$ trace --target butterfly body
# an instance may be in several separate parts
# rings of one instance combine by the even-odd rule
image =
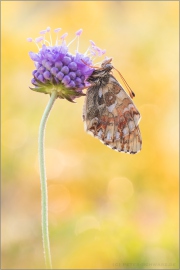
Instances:
[[[100,68],[94,70],[91,76],[87,80],[91,85],[87,90],[84,106],[83,113],[83,120],[85,124],[85,130],[92,135],[97,138],[106,145],[115,150],[122,152],[134,154],[140,151],[142,146],[142,141],[139,127],[140,115],[132,100],[120,84],[111,73],[113,67],[111,64],[111,59],[105,61]]]

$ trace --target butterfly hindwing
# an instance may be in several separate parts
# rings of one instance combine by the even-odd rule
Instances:
[[[111,74],[107,73],[105,79],[102,75],[99,79],[100,83],[96,83],[92,86],[88,88],[86,95],[83,114],[83,118],[85,125],[85,130],[92,135],[111,148],[120,152],[131,153],[136,153],[140,151],[142,146],[142,141],[139,127],[140,115],[131,98],[127,94],[122,87],[118,82]]]

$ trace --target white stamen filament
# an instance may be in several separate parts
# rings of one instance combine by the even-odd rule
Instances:
[[[40,31],[41,36],[37,38],[34,40],[31,38],[27,38],[27,41],[30,42],[34,42],[36,45],[39,51],[41,50],[40,45],[43,47],[43,44],[48,45],[49,47],[53,46],[52,43],[51,28],[47,26],[46,30],[44,30]],[[76,36],[66,45],[66,43],[65,39],[68,35],[68,33],[64,33],[59,39],[59,33],[61,30],[61,28],[58,28],[53,31],[56,33],[56,37],[55,46],[58,46],[62,47],[63,49],[63,45],[67,47],[69,47],[77,38],[77,46],[75,52],[78,53],[79,49],[80,40],[80,36],[82,32],[82,29],[81,29],[76,32]],[[104,50],[96,46],[94,42],[91,39],[90,41],[90,45],[87,49],[83,55],[85,56],[83,57],[87,57],[93,62],[96,58],[105,54],[106,50]],[[50,41],[49,42],[46,38],[45,40],[45,34],[46,36],[48,32],[49,34]],[[101,64],[101,61],[96,63],[92,66]],[[59,43],[61,39],[62,41],[61,45]],[[60,49],[61,52],[61,48]]]
[[[94,56],[90,57],[90,58],[92,62],[97,58],[97,55],[96,55],[93,57]]]
[[[66,45],[65,37],[66,38],[68,34],[69,33],[66,33],[64,34],[59,38],[62,39],[62,45]]]
[[[44,45],[46,40],[45,37],[46,32],[47,33],[47,29],[45,30],[40,31],[40,33],[43,37],[43,43]]]
[[[75,38],[66,46],[69,47],[78,37],[77,46],[76,52],[78,52],[79,46],[79,37],[81,34],[83,30],[81,29],[77,31],[76,34]]]
[[[90,45],[84,54],[86,57],[91,47]]]
[[[56,38],[55,46],[58,46],[58,43],[59,39],[58,41],[59,35],[60,30],[61,32],[61,28],[58,28],[53,31],[56,33],[57,33]]]
[[[77,36],[66,46],[68,47],[76,40]]]
[[[35,44],[36,43],[39,50],[40,50],[38,43],[40,43],[42,46],[43,43],[41,42],[45,39],[41,36],[39,38],[38,36],[35,40]]]
[[[79,29],[76,33],[77,39],[78,37],[77,43],[77,47],[76,51],[78,52],[79,48],[79,43],[80,35],[81,35],[83,30],[81,29]]]
[[[50,43],[50,46],[52,46],[52,42],[51,31],[50,33],[51,29],[50,27],[47,27],[46,31],[49,32],[50,41],[49,45]]]
[[[49,47],[50,46],[51,46],[49,41],[45,40],[44,39],[44,44],[47,43]]]
[[[39,51],[40,49],[38,45],[35,40],[34,40],[31,38],[27,38],[28,43],[29,42],[31,42],[35,43],[35,44],[37,47]]]
[[[40,48],[36,42],[34,40],[34,42],[36,45],[39,51],[40,51]]]
[[[77,37],[77,47],[76,51],[78,52],[79,48],[79,34]]]
[[[89,53],[85,55],[84,53],[84,56],[88,57],[92,55],[93,54]]]

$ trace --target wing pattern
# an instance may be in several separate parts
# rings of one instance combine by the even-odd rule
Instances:
[[[85,130],[92,135],[97,138],[106,145],[115,150],[122,152],[134,154],[140,151],[142,146],[142,142],[141,135],[139,127],[139,122],[141,117],[131,98],[127,94],[122,87],[115,78],[111,75],[109,75],[109,79],[107,83],[100,86],[95,85],[88,88],[85,101],[83,112],[83,120],[85,124]]]

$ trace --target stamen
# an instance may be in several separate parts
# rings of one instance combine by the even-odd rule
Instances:
[[[65,38],[68,36],[68,33],[63,34],[60,38],[61,40],[62,38],[62,43],[63,45],[66,44]]]
[[[27,38],[27,41],[30,42],[34,42],[38,49],[39,51],[40,49],[38,45],[35,40],[34,40],[31,38]]]
[[[96,47],[98,55],[99,56],[101,56],[101,49],[98,47]]]
[[[32,42],[34,40],[31,38],[27,38],[28,43],[29,42]]]
[[[92,53],[89,53],[85,55],[86,54],[83,54],[87,57],[91,58],[93,55]]]
[[[68,35],[68,33],[63,34],[60,38],[60,39],[64,40]]]
[[[76,51],[78,54],[79,46],[79,34],[77,37],[77,47]]]
[[[103,63],[102,62],[101,60],[100,62],[98,62],[94,64],[95,66]]]
[[[41,37],[37,37],[35,40],[35,43],[38,45],[38,44],[36,43],[40,43],[41,42],[41,46],[43,43],[41,41],[44,40],[44,37],[40,36]],[[40,50],[39,46],[38,46],[39,50]]]
[[[92,45],[91,48],[90,52],[91,56],[91,60],[94,61],[97,56],[97,51],[95,49],[94,45]]]
[[[83,31],[83,29],[79,29],[76,33],[76,36],[80,36]]]
[[[90,45],[84,54],[86,56],[87,56],[89,49],[90,51],[91,46]]]
[[[46,30],[42,30],[41,29],[40,34],[43,35],[44,40],[43,44],[45,44],[45,42],[49,43],[49,42],[45,40],[45,35],[47,32],[47,28]]]
[[[101,55],[105,54],[106,50],[102,50],[102,49],[94,45],[92,45],[92,49],[96,52],[97,52],[98,56],[103,56]]]
[[[103,56],[106,52],[105,48],[103,51],[102,49],[102,54]]]
[[[95,56],[97,53],[97,47],[95,45],[91,45],[91,51],[93,54],[93,51]]]
[[[98,57],[96,56],[93,57],[92,55],[91,60],[92,62]]]
[[[90,41],[91,45],[95,46],[95,41],[94,43],[91,39]]]
[[[77,36],[66,46],[68,47],[76,40]]]
[[[53,31],[56,33],[57,33],[61,31],[61,28],[58,28]]]
[[[41,35],[39,38],[38,36],[35,40],[36,43],[38,43],[44,39]]]
[[[66,46],[69,47],[76,39],[77,38],[78,38],[77,49],[76,51],[78,52],[79,42],[79,37],[81,34],[83,30],[81,29],[79,29],[76,33],[76,34],[75,38]]]
[[[59,33],[61,30],[61,28],[58,28],[53,31],[56,33],[57,33],[55,45],[58,45],[58,39]]]
[[[40,48],[38,44],[41,40],[42,42],[42,38],[44,37],[36,37],[38,38],[34,38],[36,39],[32,41],[36,44],[36,45],[38,49],[39,51],[40,49]]]
[[[77,47],[76,51],[78,52],[79,48],[79,38],[83,30],[81,29],[79,29],[76,33],[77,39],[78,37],[77,43]]]
[[[47,26],[46,31],[49,32],[50,40],[50,46],[52,46],[52,41],[51,32],[50,34],[51,29],[52,28],[48,27]]]
[[[49,47],[50,46],[51,46],[49,41],[48,41],[44,39],[44,44],[47,43]]]
[[[42,35],[45,35],[47,31],[47,29],[45,30],[40,31],[41,36]]]
[[[91,52],[86,55],[88,57],[92,60],[93,60],[93,56],[95,60],[96,56],[96,53],[91,51]]]

